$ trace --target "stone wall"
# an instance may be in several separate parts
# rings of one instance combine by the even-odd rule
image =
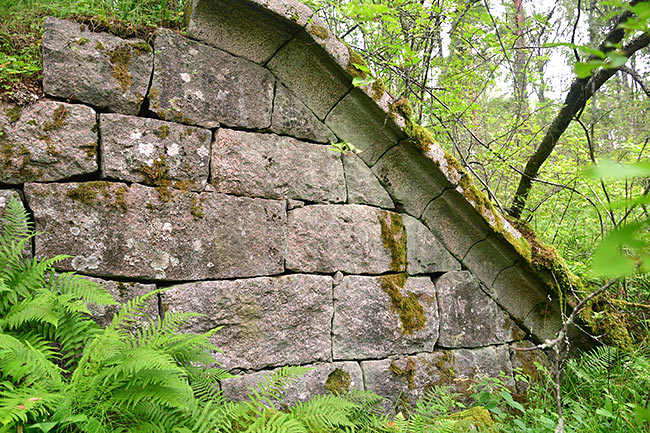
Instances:
[[[508,346],[542,340],[557,331],[560,319],[552,294],[530,274],[525,258],[512,241],[526,242],[500,215],[487,213],[478,202],[468,199],[450,162],[438,147],[416,150],[403,131],[409,121],[396,111],[391,96],[375,85],[353,88],[355,54],[333,36],[311,10],[293,1],[231,1],[195,0],[189,3],[187,36],[161,28],[152,43],[93,32],[77,23],[47,18],[43,41],[45,98],[28,107],[4,106],[0,121],[0,209],[12,194],[19,194],[34,217],[37,232],[32,251],[38,256],[71,255],[58,266],[93,277],[122,301],[159,287],[174,286],[148,305],[152,315],[181,310],[203,313],[189,328],[197,333],[221,326],[213,341],[224,351],[217,356],[224,367],[243,374],[221,384],[227,396],[235,399],[263,374],[287,363],[315,367],[287,395],[290,401],[343,386],[373,390],[396,401],[413,403],[429,385],[448,385],[463,393],[474,378],[504,372],[513,386],[513,367],[529,367],[533,359]],[[333,152],[328,143],[346,140],[362,150],[360,154]],[[95,310],[99,321],[108,321],[114,310]]]

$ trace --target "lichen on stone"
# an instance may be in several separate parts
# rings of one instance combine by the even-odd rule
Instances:
[[[342,394],[349,390],[351,383],[351,379],[350,374],[339,368],[335,368],[328,376],[324,385],[325,389],[334,394]]]
[[[386,211],[381,211],[378,215],[378,219],[380,224],[382,241],[385,248],[390,252],[391,258],[391,270],[399,272],[405,270],[407,261],[406,252],[406,243],[407,241],[405,228],[400,214]]]
[[[406,335],[411,335],[425,328],[427,320],[424,309],[415,293],[409,292],[406,296],[402,293],[409,277],[404,273],[398,274],[391,274],[378,277],[381,289],[388,295],[391,302],[391,311],[398,314],[401,323],[402,333]]]
[[[414,382],[416,371],[416,365],[412,358],[408,356],[406,364],[403,368],[398,365],[396,361],[392,360],[389,366],[389,371],[395,375],[399,377],[405,378],[407,382],[408,389],[414,389]]]

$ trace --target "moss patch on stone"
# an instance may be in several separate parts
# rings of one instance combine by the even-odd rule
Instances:
[[[418,124],[412,123],[408,123],[404,130],[409,137],[411,141],[422,153],[426,153],[430,151],[433,144],[436,143],[432,133],[430,131]]]
[[[325,40],[330,38],[330,34],[327,28],[326,28],[322,26],[314,25],[310,27],[309,32],[313,35],[321,39]]]
[[[130,45],[137,55],[140,56],[144,54],[147,54],[152,52],[152,48],[147,42],[141,41],[142,42],[138,42],[130,43]]]
[[[106,181],[92,181],[78,184],[77,186],[66,193],[66,197],[86,205],[91,206],[97,203],[106,204],[111,207],[125,211],[127,210],[125,199],[126,187],[120,186],[116,188],[113,183]]]
[[[6,110],[5,111],[5,116],[8,118],[11,123],[15,123],[20,120],[22,113],[21,107],[18,105],[16,105]]]
[[[54,111],[51,120],[44,122],[42,128],[44,132],[50,132],[50,131],[62,128],[65,124],[65,121],[68,115],[68,111],[66,107],[61,103]]]
[[[403,368],[398,365],[394,360],[390,363],[389,367],[389,371],[395,375],[399,377],[405,378],[407,382],[408,389],[414,389],[414,382],[416,371],[416,365],[414,360],[410,357],[408,357],[406,363],[406,364]]]
[[[451,432],[463,432],[479,430],[480,431],[493,431],[489,430],[494,426],[494,422],[491,417],[490,412],[482,406],[476,406],[444,417],[444,419],[453,420],[458,420],[459,422],[452,427]]]
[[[191,215],[192,215],[195,220],[200,220],[204,219],[205,215],[205,213],[203,209],[202,204],[204,200],[203,198],[197,199],[197,197],[193,195],[192,200],[192,204],[190,210]]]
[[[168,126],[166,125],[160,125],[154,132],[154,134],[164,140],[165,139],[169,136],[170,131]]]
[[[406,335],[411,335],[416,332],[422,330],[426,325],[427,319],[423,307],[415,293],[410,292],[405,296],[402,292],[409,277],[404,273],[385,275],[378,277],[381,289],[389,296],[391,303],[391,312],[398,314],[401,322],[402,333]]]
[[[385,248],[390,252],[391,258],[391,268],[393,271],[400,272],[405,270],[407,261],[406,252],[406,243],[407,241],[405,228],[400,214],[386,211],[381,211],[378,216],[381,230],[382,241]]]
[[[113,76],[116,80],[124,92],[130,89],[133,83],[133,77],[129,70],[129,65],[131,61],[132,53],[131,47],[127,44],[121,44],[112,50],[106,52],[107,55],[113,67]]]
[[[405,119],[406,123],[411,122],[411,119],[414,114],[413,108],[409,100],[405,98],[400,98],[391,104],[391,111],[398,114]]]
[[[348,391],[351,384],[351,379],[350,374],[339,368],[337,368],[329,374],[324,385],[325,389],[334,394],[342,394],[347,391]]]

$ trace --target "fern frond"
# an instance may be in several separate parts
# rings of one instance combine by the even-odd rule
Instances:
[[[9,377],[13,379],[14,383],[21,383],[28,386],[40,382],[45,381],[56,386],[62,386],[62,370],[50,360],[52,354],[44,353],[30,345],[28,342],[22,341],[8,334],[0,333],[0,372],[2,372],[2,377]]]
[[[63,294],[71,294],[76,299],[99,305],[116,305],[118,304],[110,293],[102,286],[98,283],[89,280],[84,277],[71,272],[66,272],[55,275],[50,280],[53,291]]]
[[[122,307],[114,316],[108,328],[115,330],[121,327],[131,326],[141,320],[147,320],[147,314],[145,310],[145,304],[148,299],[167,289],[160,289],[154,290],[144,295],[135,297],[126,302]]]
[[[37,384],[30,387],[15,387],[12,383],[6,382],[0,382],[0,427],[5,426],[12,426],[16,427],[20,424],[24,424],[43,416],[53,409],[62,398],[62,394],[50,392]]]
[[[12,196],[4,211],[2,217],[4,222],[3,235],[0,243],[6,244],[8,243],[17,242],[31,235],[33,230],[33,224],[29,219],[27,211],[20,200],[14,196]]]

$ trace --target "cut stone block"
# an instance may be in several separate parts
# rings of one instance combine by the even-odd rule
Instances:
[[[371,205],[391,209],[394,205],[389,195],[383,188],[375,176],[370,169],[356,154],[343,155],[343,162],[347,186],[348,202],[351,203]]]
[[[102,176],[125,181],[145,183],[156,186],[166,182],[177,181],[188,184],[184,189],[203,190],[207,183],[209,168],[211,141],[211,132],[205,129],[145,118],[115,114],[100,114],[100,129],[102,137]]]
[[[272,119],[271,130],[279,134],[288,135],[296,138],[325,143],[333,143],[338,141],[336,137],[329,129],[326,125],[321,122],[311,110],[306,106],[282,84],[278,82],[276,89]]]
[[[253,197],[278,198],[305,200],[313,202],[344,202],[346,198],[346,190],[342,164],[338,153],[330,151],[326,146],[299,141],[295,139],[271,134],[264,134],[223,129],[218,129],[212,151],[211,181],[216,191]]]
[[[156,289],[156,284],[145,284],[130,282],[113,281],[90,277],[85,278],[103,286],[113,297],[119,304],[124,304],[135,297],[142,296]],[[121,309],[121,305],[111,305],[105,306],[101,305],[87,304],[94,321],[103,327],[107,327],[111,322],[114,315]],[[146,326],[159,317],[158,304],[158,296],[153,296],[146,301],[144,311],[147,315],[149,320],[142,319],[137,322],[140,326]]]
[[[332,316],[332,278],[327,276],[301,275],[277,276],[228,281],[209,281],[183,284],[166,291],[163,296],[163,305],[166,311],[181,311],[196,312],[206,315],[194,319],[188,324],[191,332],[205,332],[215,327],[223,326],[211,339],[223,352],[215,354],[216,359],[227,369],[255,369],[286,364],[301,364],[330,360],[331,354],[330,328]]]
[[[398,208],[402,208],[409,214],[417,218],[421,215],[431,200],[439,196],[449,185],[446,179],[433,162],[427,159],[407,143],[403,142],[386,152],[372,169],[375,174],[391,196]]]
[[[332,273],[338,271],[355,274],[378,274],[390,271],[400,272],[406,270],[406,237],[400,215],[375,208],[361,205],[313,205],[291,210],[288,214],[288,243],[286,263],[287,269],[302,272]]]
[[[140,185],[98,181],[94,182],[57,184],[25,184],[25,192],[36,221],[36,231],[42,232],[36,241],[37,255],[51,257],[57,254],[68,254],[76,257],[57,263],[61,269],[78,271],[97,276],[116,276],[168,280],[191,280],[213,278],[228,278],[275,274],[283,272],[286,216],[284,202],[270,200],[235,197],[214,193],[200,193],[184,192],[171,188],[153,188]]]
[[[101,108],[126,114],[137,114],[146,94],[152,72],[153,62],[152,48],[148,43],[140,39],[124,39],[105,33],[88,32],[85,25],[49,17],[45,20],[42,46],[43,50],[43,91],[49,95],[82,102]]]
[[[450,351],[439,351],[383,360],[363,361],[361,365],[367,389],[387,398],[384,406],[386,413],[394,413],[394,409],[401,411],[414,407],[416,402],[422,398],[431,386],[450,386],[453,392],[461,393],[461,400],[469,400],[471,393],[469,387],[486,376],[499,377],[499,371],[506,373],[506,385],[513,385],[511,365],[507,346],[490,346],[484,348],[469,350],[462,349]]]
[[[500,307],[482,291],[479,284],[469,271],[456,271],[446,273],[436,281],[440,319],[442,324],[438,341],[438,345],[445,348],[464,347],[479,347],[494,344],[505,343],[524,338],[525,334]]]
[[[473,245],[465,256],[463,262],[484,285],[491,287],[494,281],[502,270],[514,265],[521,257],[507,242],[502,240],[494,235],[490,235],[484,240]]]
[[[334,288],[334,319],[332,324],[333,344],[333,356],[335,360],[348,359],[378,358],[398,354],[406,354],[433,350],[438,337],[439,320],[434,283],[429,278],[423,277],[408,278],[407,274],[393,274],[377,277],[353,276],[344,277],[341,283]]]
[[[408,215],[402,215],[407,238],[407,270],[410,275],[436,273],[457,270],[461,270],[461,265],[435,238],[429,229],[422,223],[418,220]]]
[[[358,363],[349,361],[310,365],[306,367],[314,368],[302,376],[287,388],[281,400],[282,405],[290,406],[297,402],[306,402],[315,396],[335,392],[341,393],[354,389],[359,390],[363,389],[363,381],[361,369]],[[246,374],[235,378],[227,379],[221,382],[221,387],[226,398],[231,401],[241,401],[246,400],[251,388],[263,383],[265,379],[278,370],[272,370]]]
[[[149,93],[150,107],[161,119],[213,128],[220,124],[253,129],[268,128],[271,124],[271,115],[275,80],[269,71],[254,63],[231,55],[220,50],[184,37],[168,30],[160,30],[155,41],[154,71],[152,85]]]
[[[493,232],[486,222],[475,210],[462,194],[454,189],[448,189],[427,206],[422,215],[424,222],[438,240],[457,258],[462,261],[472,246],[478,242],[484,240]]]
[[[519,263],[500,272],[493,284],[487,290],[500,306],[509,312],[511,316],[526,328],[528,332],[534,336],[540,341],[555,337],[562,326],[561,316],[558,303],[545,289],[541,284],[532,277],[532,271],[526,269]]]
[[[351,51],[349,47],[341,41],[329,30],[325,21],[317,15],[313,15],[307,23],[305,30],[311,37],[314,42],[322,47],[327,54],[345,71],[350,67],[351,59]],[[350,77],[347,81],[351,81]]]
[[[373,166],[382,155],[391,147],[395,145],[404,137],[402,133],[388,116],[369,98],[360,90],[354,89],[341,100],[326,118],[326,124],[339,138],[347,141],[361,151],[358,155],[368,166]]]
[[[240,57],[262,64],[272,57],[311,17],[313,13],[310,8],[296,1],[262,0],[248,1],[236,0],[191,0],[185,5],[188,22],[187,35]]]
[[[0,182],[14,184],[32,181],[54,181],[97,171],[97,126],[95,112],[92,108],[82,105],[70,104],[43,99],[32,105],[22,108],[18,106],[0,104],[0,173]]]
[[[350,78],[330,57],[328,53],[321,48],[306,32],[302,31],[288,43],[266,64],[273,74],[308,107],[314,112],[319,119],[324,119],[330,111],[352,86]]]

